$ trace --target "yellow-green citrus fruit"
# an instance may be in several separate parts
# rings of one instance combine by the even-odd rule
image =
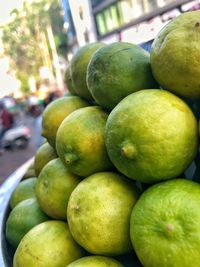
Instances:
[[[78,95],[88,100],[92,100],[92,97],[89,91],[86,83],[86,79],[87,67],[90,60],[94,52],[101,47],[105,45],[104,44],[99,42],[95,42],[95,43],[88,44],[80,48],[73,57],[71,63],[71,72],[74,89],[77,94]]]
[[[150,89],[137,92],[130,95],[120,102],[110,114],[107,121],[105,135],[106,147],[111,160],[117,169],[125,175],[133,179],[147,183],[155,182],[178,177],[187,167],[192,161],[197,153],[198,145],[198,129],[197,120],[188,105],[179,98],[169,92],[162,90]]]
[[[73,239],[69,230],[67,223],[59,221],[48,221],[40,224],[31,229],[24,237],[21,241],[15,253],[14,258],[13,267],[66,267],[70,263],[83,256],[84,252]]]
[[[58,129],[62,121],[71,113],[75,110],[79,109],[80,108],[88,106],[88,103],[76,96],[69,96],[67,97],[63,97],[56,100],[49,104],[45,109],[43,113],[42,120],[42,136],[45,137],[50,144],[51,146],[55,147],[55,143],[56,135]]]
[[[100,256],[88,256],[77,260],[74,262],[66,266],[69,267],[123,267],[123,265],[119,263],[119,262],[114,259],[108,257]]]
[[[105,145],[104,138],[104,130],[106,122],[108,115],[98,107],[87,107],[78,110],[74,112],[64,120],[59,128],[56,139],[56,147],[58,155],[67,166],[70,171],[76,174],[84,177],[96,172],[107,170],[111,169],[112,165],[108,157]]]
[[[200,50],[200,11],[192,11],[180,15],[165,26],[160,32],[153,42],[150,59],[153,73],[155,78],[162,87],[174,93],[184,97],[195,98],[200,98],[200,82],[199,84],[200,70],[199,58]]]
[[[57,156],[56,152],[53,147],[48,144],[48,142],[47,142],[40,146],[35,155],[34,164],[35,171],[37,176],[38,176],[45,165],[50,161],[56,158],[57,158]]]
[[[36,189],[36,194],[40,205],[43,211],[51,217],[55,219],[62,219],[66,220],[66,217],[68,200],[72,192],[79,182],[81,181],[79,177],[69,172],[66,166],[62,162],[59,158],[51,161],[43,168],[38,178]]]
[[[75,92],[72,80],[71,71],[71,66],[69,65],[65,71],[64,78],[65,85],[66,85],[68,90],[71,94],[72,95],[76,95],[76,92]]]
[[[113,109],[123,98],[132,93],[146,88],[157,88],[157,84],[152,75],[150,63],[150,57],[149,53],[140,47],[136,45],[130,43],[122,42],[117,42],[119,43],[114,43],[101,48],[95,52],[88,66],[87,79],[88,87],[93,97],[98,104],[103,107],[107,109]]]
[[[198,267],[200,266],[200,223],[200,185],[190,180],[178,179],[167,181],[154,185],[144,192],[132,210],[130,232],[133,246],[143,266],[148,267],[189,267],[193,266]]]
[[[41,209],[36,199],[32,198],[33,199],[27,199],[21,202],[16,206],[14,208],[9,215],[6,224],[6,238],[8,242],[12,245],[12,247],[16,249],[19,243],[26,233],[35,226],[45,221],[49,220],[49,218]]]
[[[200,135],[200,120],[199,122],[199,137]]]
[[[119,174],[110,172],[100,172],[102,173],[97,173],[90,176],[81,181],[71,194],[68,204],[67,212],[67,216],[70,230],[75,240],[85,249],[92,254],[109,256],[116,255],[121,255],[127,253],[132,250],[129,231],[130,227],[130,217],[132,209],[136,202],[138,197],[138,193],[133,182]]]
[[[28,168],[24,175],[23,174],[22,180],[33,177],[36,177],[35,167],[34,164],[34,160]]]
[[[37,197],[36,196],[36,190],[37,178],[33,177],[34,178],[29,178],[20,182],[12,193],[10,200],[10,206],[12,210],[17,204],[26,199],[33,198]]]

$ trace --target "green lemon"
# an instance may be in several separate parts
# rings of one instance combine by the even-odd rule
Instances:
[[[66,85],[68,90],[71,94],[72,95],[76,95],[76,93],[73,85],[71,71],[71,66],[69,65],[65,71],[64,75],[64,79],[65,85]]]
[[[63,122],[59,128],[56,139],[56,147],[58,155],[67,166],[70,171],[76,174],[84,177],[96,172],[107,170],[111,169],[112,165],[108,157],[104,141],[104,130],[106,122],[108,115],[98,107],[87,107],[78,110],[74,112],[67,117]]]
[[[164,88],[178,95],[191,98],[200,98],[200,85],[199,81],[200,73],[200,66],[199,61],[200,47],[199,43],[200,37],[200,11],[192,11],[180,15],[165,26],[160,32],[153,42],[151,53],[151,64],[154,77]]]
[[[65,267],[70,263],[83,256],[84,252],[73,239],[69,230],[67,223],[59,221],[48,221],[40,224],[31,229],[24,237],[21,241],[15,253],[14,258],[13,267]]]
[[[124,267],[119,262],[113,259],[108,257],[98,256],[88,256],[77,260],[74,262],[66,266],[69,267]]]
[[[37,178],[33,177],[22,181],[23,182],[20,182],[12,193],[10,200],[10,206],[12,210],[17,204],[26,199],[33,198],[37,197],[36,196],[36,190]]]
[[[22,180],[33,177],[36,177],[35,167],[34,164],[34,159],[33,161],[26,171],[22,178]]]
[[[198,267],[200,266],[200,223],[200,185],[189,180],[179,179],[175,179],[154,185],[144,192],[132,210],[130,232],[133,246],[143,266],[148,267],[156,267],[160,266],[165,267],[189,267],[193,266]]]
[[[132,93],[139,90],[147,88],[157,88],[157,84],[154,79],[152,75],[150,64],[150,57],[149,53],[140,47],[136,45],[130,43],[122,42],[114,43],[101,48],[95,52],[88,66],[87,79],[88,87],[92,95],[97,103],[101,106],[107,109],[113,109],[123,98]]]
[[[110,114],[107,121],[105,135],[106,147],[111,160],[117,169],[125,175],[135,180],[141,181],[146,183],[150,183],[177,177],[185,170],[195,157],[198,147],[198,127],[196,118],[187,104],[177,97],[169,92],[162,90],[151,89],[139,91],[128,96],[118,104]]]
[[[51,146],[55,147],[55,143],[56,135],[58,129],[62,121],[71,113],[75,110],[79,109],[80,108],[88,106],[89,104],[80,98],[76,96],[66,96],[68,97],[63,97],[56,100],[49,104],[45,109],[43,113],[42,120],[42,136],[45,137]]]
[[[200,120],[199,122],[199,137],[200,135]]]
[[[129,232],[131,211],[136,202],[138,197],[138,193],[133,182],[119,174],[110,172],[100,172],[102,173],[97,173],[90,176],[81,181],[71,194],[68,204],[67,212],[67,216],[70,230],[75,240],[85,249],[92,254],[109,256],[125,254],[132,250]]]
[[[88,100],[92,100],[92,97],[89,91],[86,83],[86,79],[87,67],[90,60],[94,52],[101,47],[105,45],[104,44],[99,42],[95,42],[95,43],[88,44],[80,48],[73,57],[71,63],[71,72],[73,84],[73,87],[77,95],[78,95],[83,98]]]
[[[38,176],[45,165],[50,161],[56,158],[57,158],[57,156],[56,151],[52,148],[54,147],[50,146],[47,142],[40,146],[35,155],[34,164],[35,171],[37,176]]]
[[[49,220],[49,218],[41,209],[36,199],[34,198],[30,198],[32,199],[27,199],[21,202],[16,206],[13,209],[9,215],[6,224],[6,238],[11,245],[16,249],[21,240],[27,232],[35,226],[45,221]]]
[[[79,177],[69,172],[67,168],[60,159],[54,159],[47,164],[42,170],[38,178],[36,189],[36,194],[40,205],[43,211],[51,217],[55,219],[66,219],[66,215],[68,200],[72,192],[79,182],[81,181]]]

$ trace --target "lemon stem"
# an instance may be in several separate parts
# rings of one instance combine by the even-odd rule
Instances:
[[[67,165],[70,165],[74,163],[78,158],[75,154],[69,153],[65,155],[65,161]]]
[[[167,224],[167,230],[172,231],[174,230],[174,226],[171,224]]]
[[[134,145],[130,143],[125,143],[127,144],[123,144],[121,150],[122,154],[129,159],[135,159],[137,155],[137,151],[135,145]]]

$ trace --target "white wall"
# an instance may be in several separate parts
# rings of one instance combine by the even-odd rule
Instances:
[[[84,34],[86,31],[88,32],[89,42],[95,42],[97,39],[95,27],[94,20],[91,9],[90,1],[88,0],[83,0],[79,1],[75,0],[69,0],[69,3],[75,28],[77,39],[79,46],[82,46],[86,44],[87,42],[85,39]],[[80,17],[80,10],[82,10],[83,18]]]

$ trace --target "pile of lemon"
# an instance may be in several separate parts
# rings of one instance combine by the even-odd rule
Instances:
[[[70,93],[48,105],[43,114],[42,125],[42,134],[47,140],[36,152],[34,165],[35,177],[23,180],[13,192],[10,202],[11,211],[6,223],[6,238],[15,250],[13,267],[108,267],[133,266],[156,267],[200,267],[200,184],[185,178],[184,172],[197,157],[199,144],[199,124],[200,96],[200,10],[183,14],[165,26],[154,40],[150,55],[140,47],[133,44],[121,42],[107,45],[100,43],[89,44],[79,49],[72,59],[65,76],[65,81]]]

